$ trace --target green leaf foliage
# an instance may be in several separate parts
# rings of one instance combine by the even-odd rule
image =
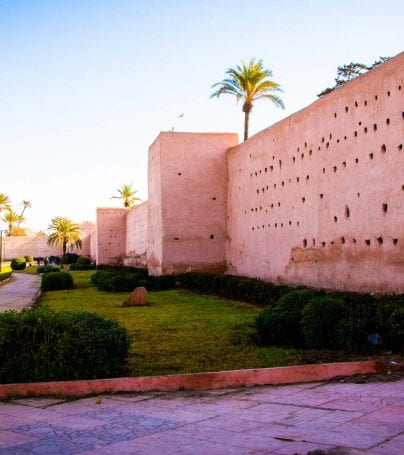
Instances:
[[[70,273],[61,271],[57,272],[51,272],[42,274],[41,287],[42,291],[62,290],[66,290],[74,288],[74,283],[73,278]]]
[[[304,346],[304,337],[301,328],[302,311],[309,301],[316,296],[316,291],[308,289],[303,289],[290,292],[282,296],[276,306],[265,309],[257,316],[256,325],[259,336],[264,343],[272,343],[277,345]]]
[[[20,257],[22,258],[14,258],[11,262],[10,267],[11,265],[12,270],[24,270],[26,267],[26,261],[25,257]]]
[[[307,346],[314,348],[319,348],[338,349],[342,347],[344,343],[340,328],[341,324],[348,316],[348,309],[346,304],[340,299],[327,295],[313,298],[303,309],[302,314],[303,316],[301,322],[303,332]]]
[[[45,307],[32,310],[26,310],[19,313],[11,312],[0,314],[0,382],[5,383],[105,378],[117,376],[125,372],[130,348],[130,339],[125,329],[117,322],[93,313],[61,311],[57,313]]]

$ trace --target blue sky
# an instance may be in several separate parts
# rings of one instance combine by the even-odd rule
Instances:
[[[193,0],[184,1],[74,0],[66,1],[0,0],[0,193],[8,193],[17,210],[23,199],[31,200],[33,208],[26,211],[28,228],[45,229],[54,215],[65,216],[77,222],[95,219],[96,206],[117,206],[119,201],[110,199],[122,183],[133,183],[142,198],[147,199],[147,149],[161,130],[194,131],[236,131],[242,137],[243,118],[240,105],[231,97],[210,100],[211,85],[223,78],[226,69],[252,57],[261,58],[284,90],[285,110],[280,110],[268,103],[255,104],[250,129],[252,134],[317,100],[316,93],[332,84],[338,65],[355,61],[371,63],[380,56],[395,55],[404,50],[404,2],[392,0],[289,1],[253,0],[247,1]]]

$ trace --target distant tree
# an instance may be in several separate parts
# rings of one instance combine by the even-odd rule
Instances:
[[[25,210],[32,207],[31,202],[28,200],[23,200],[21,205],[23,205],[23,207],[20,217],[21,215],[21,220],[19,221],[17,226],[19,227],[24,215]]]
[[[391,59],[391,57],[381,57],[370,65],[368,65],[361,63],[357,63],[352,62],[348,64],[337,67],[337,76],[334,81],[335,81],[335,85],[333,87],[329,87],[325,89],[316,96],[321,97],[331,92],[345,83],[362,74],[382,64]]]
[[[26,236],[27,234],[27,232],[25,228],[20,227],[17,225],[18,226],[13,226],[11,233],[11,236]]]
[[[40,230],[35,233],[35,237],[42,237],[46,236],[46,233],[44,231]]]
[[[7,210],[11,208],[11,201],[8,195],[4,194],[5,193],[0,193],[0,212]]]
[[[245,114],[244,121],[244,140],[248,139],[249,131],[249,118],[254,102],[260,99],[266,99],[272,102],[279,107],[284,108],[283,102],[276,94],[282,91],[279,84],[272,80],[272,72],[268,69],[264,69],[262,60],[255,61],[255,59],[251,59],[247,65],[242,61],[242,65],[235,68],[229,68],[226,72],[227,77],[220,82],[214,84],[212,88],[219,87],[214,93],[212,93],[211,98],[218,97],[223,94],[229,94],[235,96],[238,102],[241,98],[243,102],[242,110]]]
[[[66,253],[68,246],[75,246],[81,249],[82,245],[82,242],[80,237],[81,231],[80,227],[67,218],[56,216],[51,220],[51,224],[48,226],[48,230],[49,234],[47,243],[51,246],[56,245],[62,245],[63,254],[67,254]]]
[[[24,221],[19,214],[16,213],[10,208],[6,210],[5,214],[2,219],[7,225],[8,227],[8,236],[11,236],[12,234],[13,229],[16,224],[22,221]]]
[[[121,188],[117,189],[119,196],[114,196],[110,198],[113,199],[121,199],[123,202],[124,207],[131,208],[135,205],[136,202],[140,202],[141,200],[140,198],[133,196],[138,192],[132,188],[132,184],[123,184]]]

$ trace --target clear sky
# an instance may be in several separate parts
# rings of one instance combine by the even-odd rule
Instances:
[[[147,199],[147,149],[161,130],[180,131],[237,131],[242,138],[243,118],[241,108],[231,96],[209,100],[212,84],[223,79],[226,69],[254,57],[262,59],[284,91],[285,111],[265,102],[254,106],[250,129],[253,134],[315,101],[317,92],[333,84],[337,66],[352,61],[371,63],[380,56],[393,56],[404,50],[404,2],[400,0],[311,0],[187,0],[178,1],[170,0],[0,0],[0,193],[7,193],[18,211],[23,198],[31,201],[33,208],[26,211],[27,227],[45,230],[54,215],[64,216],[78,222],[95,220],[96,206],[118,206],[120,201],[109,199],[123,183],[132,183],[143,199]]]

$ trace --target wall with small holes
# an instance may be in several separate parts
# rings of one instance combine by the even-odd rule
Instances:
[[[45,257],[55,255],[59,256],[63,254],[62,247],[61,245],[48,246],[48,236],[40,236],[36,237],[32,236],[10,236],[12,237],[3,236],[2,240],[3,252],[3,258],[6,260],[10,260],[14,258],[27,256],[38,257]],[[92,256],[91,247],[91,239],[96,228],[95,223],[86,222],[79,225],[81,229],[82,248],[69,247],[69,251],[85,256]]]
[[[122,264],[123,260],[126,255],[126,219],[127,213],[131,210],[128,208],[97,208],[96,216],[97,224],[97,228],[96,239],[97,243],[96,256],[96,260],[97,264]]]
[[[162,132],[149,150],[149,272],[155,274],[166,274],[196,271],[222,272],[226,270],[225,245],[227,233],[226,221],[227,175],[226,153],[229,148],[237,144],[238,140],[237,133],[192,133]]]
[[[126,222],[126,245],[125,256],[123,260],[123,263],[128,266],[143,267],[147,267],[148,230],[148,203],[147,201],[134,207],[127,213]]]
[[[229,273],[262,278],[281,283],[303,284],[310,286],[374,292],[404,292],[404,286],[404,54],[400,54],[389,62],[351,81],[304,109],[263,131],[228,152],[228,238],[226,255]]]

